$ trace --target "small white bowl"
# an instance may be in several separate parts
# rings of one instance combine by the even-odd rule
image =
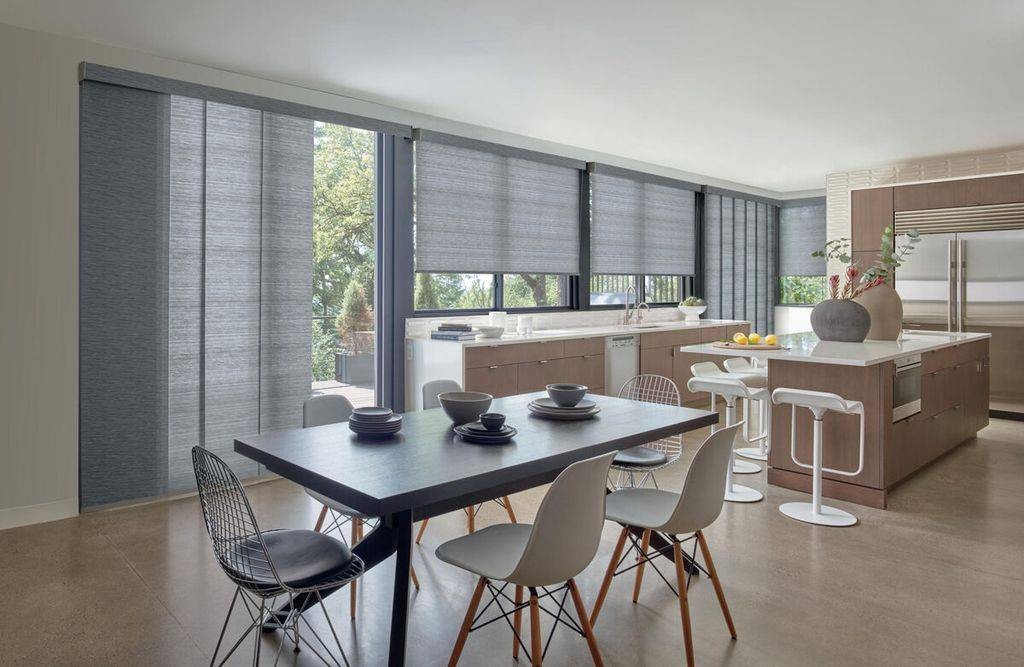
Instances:
[[[501,337],[504,331],[504,327],[496,326],[480,325],[475,328],[480,332],[480,338],[487,339],[496,339]]]

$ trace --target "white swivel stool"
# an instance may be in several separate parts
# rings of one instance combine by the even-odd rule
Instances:
[[[758,426],[761,432],[756,436],[750,437],[749,401],[743,400],[743,416],[744,422],[743,436],[751,446],[736,448],[737,455],[754,460],[767,461],[770,448],[770,424],[768,420],[770,402],[766,400],[756,402],[758,406]],[[767,367],[757,365],[757,358],[731,358],[724,360],[723,364],[729,373],[746,376],[751,379],[744,379],[745,384],[752,387],[766,387],[768,379]]]
[[[865,419],[863,403],[856,401],[848,401],[833,393],[787,388],[777,388],[772,394],[773,404],[791,404],[791,458],[798,466],[812,470],[812,503],[796,502],[782,504],[779,509],[785,515],[804,522],[828,526],[851,526],[857,523],[857,518],[844,510],[822,505],[822,472],[853,477],[863,471],[865,448]],[[822,449],[823,417],[829,411],[850,414],[858,414],[860,418],[859,449],[859,464],[855,471],[845,471],[822,467]],[[796,417],[797,407],[805,407],[813,413],[813,459],[810,465],[800,461],[796,454]]]
[[[758,377],[749,374],[724,372],[713,362],[700,362],[691,366],[691,372],[694,377],[723,379],[740,382],[743,386],[749,388],[754,387],[752,394],[756,394],[760,399],[762,405],[769,401],[769,395]],[[755,474],[761,472],[761,468],[758,464],[734,458],[732,472],[736,474]],[[749,412],[748,405],[752,397],[744,396],[738,396],[744,405],[744,417],[746,418]],[[711,412],[715,411],[716,393],[711,392]],[[748,424],[744,422],[744,439],[750,442]],[[765,438],[767,434],[763,434],[754,439]],[[741,453],[738,448],[736,453]],[[759,400],[757,397],[752,400]]]
[[[713,395],[722,395],[726,403],[726,427],[735,425],[735,406],[737,398],[750,398],[751,390],[738,380],[718,377],[704,377],[696,376],[689,379],[687,383],[688,389],[693,392],[706,392]],[[725,501],[748,503],[757,502],[763,499],[763,494],[755,489],[733,483],[734,466],[736,462],[734,454],[730,448],[730,464],[727,469],[726,478],[726,488],[724,497]],[[767,393],[767,389],[755,390]]]

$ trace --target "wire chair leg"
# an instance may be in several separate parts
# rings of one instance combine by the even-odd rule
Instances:
[[[336,643],[345,665],[348,666],[349,664],[348,660],[329,615],[323,601],[322,595],[318,589],[316,595],[319,604],[328,624],[329,628]]]
[[[222,643],[227,627],[228,623],[233,612],[234,607],[240,594],[240,588],[236,586],[235,592],[233,596],[223,624],[218,639],[213,655],[210,662],[211,667],[215,664],[216,658]]]
[[[262,637],[262,633],[258,631],[254,632],[255,640],[253,662],[254,667],[258,667],[260,659]],[[266,603],[265,599],[261,598],[258,619],[262,622],[265,615],[266,607]]]

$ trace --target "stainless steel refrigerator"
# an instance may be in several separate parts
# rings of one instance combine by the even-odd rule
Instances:
[[[914,251],[896,273],[896,288],[904,302],[904,329],[980,332],[991,333],[990,350],[990,406],[993,416],[1024,418],[1024,220],[1006,216],[1006,210],[989,206],[972,208],[913,212],[902,220],[897,213],[896,232],[917,228],[923,234]]]

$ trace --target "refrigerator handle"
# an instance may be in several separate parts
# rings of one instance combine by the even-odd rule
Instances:
[[[966,309],[967,301],[966,286],[967,282],[966,269],[966,240],[958,239],[957,244],[957,252],[959,267],[957,274],[958,286],[958,315],[957,332],[964,332],[966,325]]]
[[[959,311],[957,301],[957,277],[959,274],[958,268],[957,247],[957,241],[953,239],[949,239],[947,248],[948,256],[948,289],[947,312],[947,331],[956,331],[958,326],[958,315]]]

